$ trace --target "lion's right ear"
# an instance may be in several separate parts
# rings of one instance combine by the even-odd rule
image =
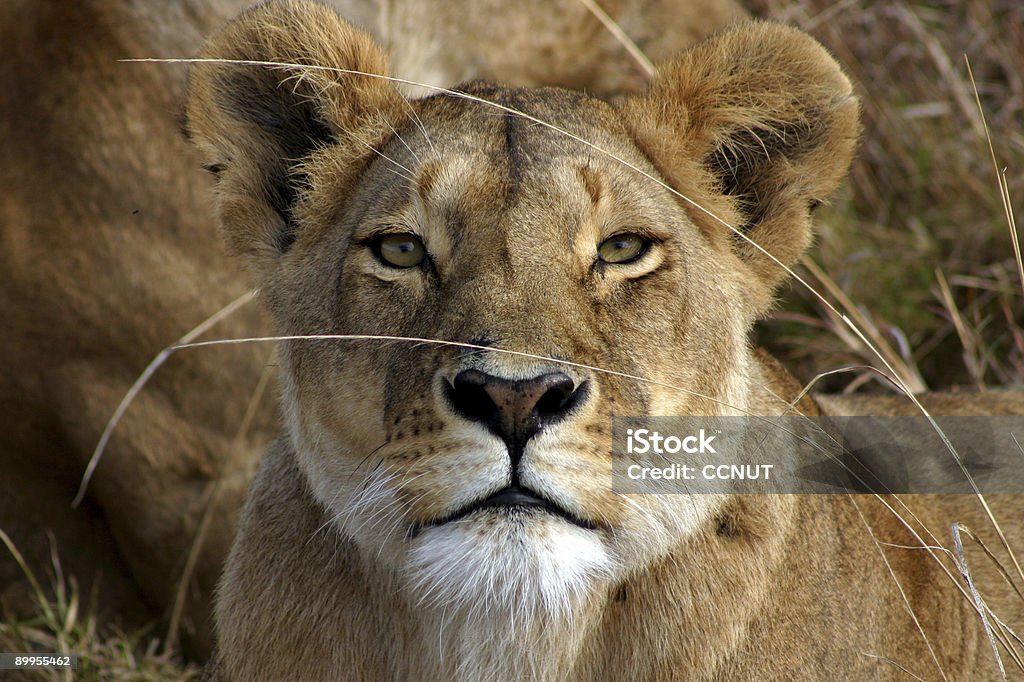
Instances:
[[[231,250],[244,256],[259,277],[289,249],[302,230],[299,206],[310,181],[303,170],[320,149],[330,148],[334,167],[347,177],[332,177],[335,188],[355,178],[371,155],[392,133],[408,106],[388,80],[359,73],[386,75],[386,58],[369,37],[343,21],[331,8],[309,2],[290,0],[259,5],[239,16],[208,41],[199,58],[213,61],[196,63],[190,73],[186,110],[188,135],[204,156],[206,167],[218,176],[218,214]]]
[[[696,209],[695,218],[717,242],[739,257],[760,284],[757,288],[761,309],[786,274],[778,264],[789,266],[796,262],[812,240],[811,209],[834,190],[849,168],[859,136],[859,108],[850,82],[830,54],[811,37],[789,26],[752,22],[727,29],[663,65],[645,93],[625,101],[620,109],[637,142],[677,191],[705,198],[709,210],[737,230],[737,235]],[[738,235],[745,236],[773,256],[769,256]]]

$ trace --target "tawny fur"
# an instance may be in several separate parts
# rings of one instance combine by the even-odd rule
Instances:
[[[247,433],[237,436],[250,399],[271,356],[268,345],[178,353],[159,370],[117,427],[81,508],[69,508],[87,461],[115,407],[151,357],[246,290],[250,282],[223,254],[206,180],[197,170],[201,162],[179,133],[185,66],[120,63],[125,58],[191,58],[206,36],[245,7],[245,0],[147,0],[7,0],[0,8],[0,41],[6,53],[0,68],[0,137],[3,141],[0,272],[0,313],[5,325],[0,341],[0,399],[8,424],[0,449],[0,522],[41,577],[49,565],[47,530],[53,531],[65,574],[75,576],[86,594],[99,581],[101,617],[116,616],[127,629],[169,613],[214,481],[222,481],[194,572],[185,589],[184,633],[193,655],[202,657],[208,645],[210,596],[231,539],[243,493],[276,424],[271,390]],[[632,59],[576,0],[523,3],[477,2],[470,13],[449,2],[337,0],[334,4],[385,44],[402,77],[449,86],[473,73],[525,86],[561,81],[608,96],[641,89],[644,79]],[[620,1],[605,6],[654,58],[663,57],[744,14],[731,0]],[[6,605],[34,607],[19,567],[6,555],[0,561],[0,587]],[[270,329],[254,305],[211,330],[206,338],[260,335]]]
[[[524,356],[388,343],[283,342],[279,353],[285,426],[254,482],[219,593],[215,620],[219,650],[209,672],[218,679],[502,680],[867,679],[992,677],[995,663],[978,616],[908,529],[873,496],[618,496],[610,483],[610,416],[617,414],[781,414],[800,391],[796,381],[746,338],[785,275],[782,268],[703,211],[644,176],[656,177],[756,240],[789,267],[811,240],[811,208],[833,190],[848,169],[859,130],[850,83],[826,51],[799,31],[763,23],[728,29],[662,66],[648,90],[614,105],[568,90],[512,88],[478,81],[463,86],[472,96],[556,125],[589,145],[493,106],[444,95],[406,102],[389,82],[351,72],[383,73],[385,57],[370,39],[323,6],[285,1],[247,12],[209,41],[203,56],[318,65],[338,71],[206,64],[193,68],[187,106],[189,130],[208,163],[218,168],[218,215],[229,241],[246,259],[282,334],[379,334],[447,339],[571,361],[649,378],[653,384]],[[571,416],[530,439],[516,468],[519,479],[594,527],[589,530],[548,514],[488,510],[434,527],[431,523],[509,483],[509,455],[499,438],[454,413],[442,386],[466,368],[516,380],[560,370],[590,390]],[[907,499],[913,531],[925,525],[945,539],[952,520],[965,522],[997,547],[975,497]],[[377,235],[416,233],[431,256],[422,268],[388,268],[372,251]],[[980,398],[927,397],[935,413],[1024,413],[1019,394]],[[623,267],[595,264],[598,243],[627,231],[654,240],[646,256]],[[1022,603],[983,560],[976,574],[991,608],[1020,632]],[[1014,495],[992,501],[1013,546],[1021,547],[1022,499]],[[830,412],[909,413],[892,401],[822,400]],[[817,415],[819,404],[805,398],[799,409]]]

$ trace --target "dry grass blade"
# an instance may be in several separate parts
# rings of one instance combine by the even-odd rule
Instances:
[[[927,387],[919,372],[902,358],[891,346],[879,332],[876,326],[870,322],[834,280],[809,257],[805,257],[801,263],[814,277],[839,303],[843,309],[870,338],[874,346],[873,350],[893,368],[895,379],[889,377],[892,382],[898,386],[901,384],[914,393],[926,392]]]
[[[952,528],[957,566],[969,589],[977,610],[980,616],[994,656],[998,665],[1002,678],[1006,680],[1006,670],[996,642],[987,607],[977,588],[965,556],[960,534],[960,524],[956,523]]]
[[[971,333],[964,321],[954,299],[946,278],[941,269],[937,269],[935,273],[940,290],[941,297],[963,347],[963,360],[974,380],[977,388],[983,391],[985,387],[984,380],[985,369],[979,357],[978,348],[978,341],[975,335]]]
[[[602,24],[617,41],[621,44],[644,71],[648,78],[653,77],[656,71],[654,64],[625,32],[618,23],[614,20],[593,0],[579,0]]]
[[[8,535],[0,528],[0,540],[5,546],[29,582],[34,594],[45,617],[49,621],[55,621],[56,617],[53,611],[42,587],[34,573],[29,567],[23,556]]]
[[[250,399],[233,442],[232,456],[228,458],[223,468],[212,481],[208,483],[204,492],[203,511],[198,528],[188,554],[177,589],[167,629],[164,650],[165,655],[170,656],[176,651],[178,634],[186,600],[188,588],[196,567],[216,510],[224,489],[224,476],[229,474],[243,450],[243,441],[252,424],[271,377],[271,364],[266,364]]]
[[[870,524],[865,517],[855,496],[849,496],[849,500],[856,510],[861,521],[875,546],[884,564],[891,579],[896,586],[906,610],[912,619],[917,630],[925,644],[931,658],[943,680],[949,680],[937,656],[931,643],[911,605],[904,589],[896,575]]]
[[[976,103],[978,108],[993,164],[996,170],[1000,193],[1007,221],[1014,247],[1015,255],[1022,288],[1024,288],[1024,265],[1022,261],[1014,215],[1010,202],[1009,191],[1005,181],[1005,175],[1000,172],[989,130],[969,59],[965,56],[965,62],[972,85]],[[1024,570],[1009,544],[1002,529],[992,518],[993,523],[999,535],[1000,539],[1010,556],[1020,577],[1024,582]]]
[[[49,594],[8,535],[0,529],[0,540],[13,557],[31,586],[38,610],[35,615],[23,617],[8,613],[0,624],[0,650],[25,653],[59,652],[77,654],[78,670],[40,671],[35,679],[93,682],[114,679],[148,679],[169,682],[173,680],[192,681],[198,679],[198,670],[192,666],[183,667],[170,656],[156,654],[151,641],[144,651],[140,645],[145,632],[127,635],[116,630],[102,631],[97,627],[96,605],[98,592],[96,583],[84,609],[79,587],[73,577],[66,577],[53,540],[51,539],[51,569]]]
[[[902,664],[890,658],[867,652],[860,652],[861,655],[874,659],[882,661],[887,664],[892,666],[912,679],[922,682],[926,682],[926,680],[912,672]]]
[[[995,631],[995,635],[1000,636],[1000,641],[1016,665],[1024,672],[1024,640],[1004,623],[994,614],[989,611],[989,615],[999,627]],[[999,571],[1007,585],[1011,588],[1024,603],[1024,593],[1002,561],[998,559],[989,547],[966,526],[962,524],[957,524],[958,531],[972,540],[983,552],[989,560]],[[1010,644],[1011,640],[1016,643],[1016,649]],[[956,561],[966,560],[961,555]]]
[[[819,373],[804,385],[796,397],[790,401],[791,407],[796,405],[802,401],[819,381],[828,377],[844,373],[848,373],[862,371],[872,373],[888,381],[892,381],[890,377],[873,366],[865,365],[855,365],[835,369]]]
[[[651,385],[663,387],[714,402],[730,409],[741,410],[741,408],[707,395],[678,386],[619,371],[542,355],[463,342],[427,338],[384,335],[339,334],[335,335],[283,335],[229,339],[219,339],[206,341],[179,343],[164,349],[168,354],[181,350],[223,345],[231,345],[288,341],[372,341],[423,344],[461,348],[486,352],[491,352],[544,361],[564,366],[587,370],[637,381]]]
[[[158,353],[136,380],[125,395],[106,425],[96,446],[81,480],[79,489],[72,503],[73,508],[79,506],[83,500],[92,476],[117,425],[136,396],[156,371],[170,356],[173,351],[173,344]],[[198,337],[222,320],[226,318],[254,299],[254,292],[249,292],[239,297],[209,317],[179,339],[178,344],[185,343]]]
[[[1024,267],[1019,240],[1019,235],[1016,228],[1015,217],[1010,198],[1009,187],[1004,170],[1001,169],[996,156],[991,134],[985,115],[971,65],[968,56],[964,55],[965,64],[969,75],[977,108],[995,172],[1000,198],[1002,202],[1005,216],[1009,230],[1021,286],[1024,292]]]

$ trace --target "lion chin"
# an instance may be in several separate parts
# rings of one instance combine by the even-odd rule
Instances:
[[[594,594],[606,592],[612,572],[612,558],[593,533],[547,513],[514,509],[475,512],[468,517],[423,530],[411,544],[406,561],[400,569],[408,597],[417,609],[422,607],[436,625],[438,645],[448,650],[442,659],[457,662],[454,679],[546,679],[553,660],[567,654],[556,650],[569,644],[561,633],[570,630]]]
[[[401,570],[411,598],[419,604],[440,608],[506,614],[512,621],[559,620],[571,617],[574,607],[611,578],[613,558],[593,533],[543,511],[530,511],[512,507],[471,513],[468,517],[425,529],[411,542],[407,559]]]

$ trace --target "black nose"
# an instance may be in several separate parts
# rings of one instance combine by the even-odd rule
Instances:
[[[482,424],[504,440],[513,451],[518,450],[544,426],[564,419],[585,397],[587,390],[586,381],[577,387],[571,378],[560,372],[547,373],[531,379],[514,381],[492,376],[476,370],[464,370],[458,374],[450,385],[446,384],[448,398],[455,411],[465,418]]]

